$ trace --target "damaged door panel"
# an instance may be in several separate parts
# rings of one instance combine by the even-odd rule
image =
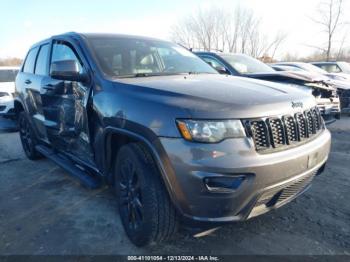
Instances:
[[[90,87],[89,83],[76,81],[62,80],[54,79],[50,71],[50,76],[44,79],[42,83],[42,96],[43,110],[45,117],[45,124],[49,141],[57,149],[73,155],[84,161],[92,162],[93,156],[90,144],[90,138],[87,113],[87,109],[88,99],[90,91]],[[78,73],[83,74],[85,70],[81,61],[74,51],[73,47],[67,43],[61,42],[54,42],[52,52],[51,64],[58,61],[74,61],[78,66]]]

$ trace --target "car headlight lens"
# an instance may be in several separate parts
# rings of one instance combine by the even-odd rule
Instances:
[[[197,120],[177,120],[177,125],[182,135],[186,140],[200,142],[210,143],[214,143],[219,142],[227,138],[238,138],[245,137],[245,132],[242,124],[240,120],[225,120],[219,121]]]

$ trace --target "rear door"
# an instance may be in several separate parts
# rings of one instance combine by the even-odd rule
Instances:
[[[46,125],[46,130],[50,143],[55,148],[76,157],[85,162],[89,163],[93,163],[93,155],[90,143],[90,134],[87,111],[88,106],[91,83],[85,83],[73,81],[66,81],[54,79],[49,75],[43,79],[41,89],[41,96]],[[75,60],[79,65],[81,73],[89,72],[87,62],[82,58],[82,53],[78,51],[77,47],[71,43],[63,40],[54,40],[52,45],[50,62],[48,68],[52,62],[64,60]]]
[[[40,139],[47,141],[46,129],[44,124],[45,120],[43,113],[40,93],[41,87],[42,75],[35,75],[35,68],[37,59],[41,46],[37,46],[30,49],[28,53],[21,71],[18,75],[16,79],[16,85],[20,92],[21,98],[25,103],[26,108],[32,123],[34,131],[36,132],[36,136]],[[48,44],[44,45],[48,47]]]

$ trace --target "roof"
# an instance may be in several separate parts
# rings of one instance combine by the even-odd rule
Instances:
[[[310,62],[313,64],[335,64],[339,62],[343,62],[341,61],[322,61],[324,62],[320,61],[322,62]]]
[[[135,39],[135,38],[139,39],[148,40],[159,41],[170,42],[165,40],[144,36],[133,35],[123,34],[103,33],[89,33],[69,32],[65,32],[67,33],[58,34],[40,41],[32,45],[31,48],[42,44],[48,41],[53,38],[58,37],[62,37],[66,36],[71,37],[75,37],[88,39],[99,38],[126,38]]]
[[[105,33],[73,33],[75,34],[88,39],[99,38],[128,38],[133,39],[137,38],[138,39],[150,40],[163,41],[167,41],[165,40],[159,39],[151,37],[146,36],[134,35],[123,34]]]
[[[308,64],[305,62],[278,62],[274,63],[274,65],[299,65]]]

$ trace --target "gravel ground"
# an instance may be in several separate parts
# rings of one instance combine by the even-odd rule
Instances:
[[[332,152],[325,172],[314,180],[313,185],[309,191],[284,207],[248,221],[225,226],[207,236],[195,238],[188,232],[184,230],[171,242],[145,248],[137,248],[130,243],[123,230],[115,204],[113,196],[107,187],[96,190],[88,190],[80,186],[79,183],[54,164],[47,160],[33,162],[26,159],[22,151],[17,133],[0,134],[0,255],[21,254],[97,255],[132,254],[219,254],[295,254],[310,255],[333,254],[350,254],[350,203],[349,199],[350,187],[350,117],[345,117],[330,127],[333,137]]]

